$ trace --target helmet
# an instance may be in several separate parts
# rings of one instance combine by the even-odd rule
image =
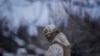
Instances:
[[[48,25],[44,28],[43,32],[46,34],[52,33],[56,31],[57,30],[58,30],[56,26],[51,24],[52,25]]]

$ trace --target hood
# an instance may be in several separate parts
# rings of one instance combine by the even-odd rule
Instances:
[[[58,42],[66,47],[70,46],[70,44],[66,36],[61,32],[62,33],[57,34],[53,41],[53,43],[56,42]]]

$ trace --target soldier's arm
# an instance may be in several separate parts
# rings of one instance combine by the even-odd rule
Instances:
[[[47,52],[46,55],[47,56],[64,56],[64,52],[62,46],[61,46],[58,44],[54,44],[51,46],[50,47]]]

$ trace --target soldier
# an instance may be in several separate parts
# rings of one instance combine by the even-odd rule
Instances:
[[[48,40],[51,44],[46,54],[46,56],[70,56],[70,44],[67,38],[63,33],[59,31],[57,27],[54,25],[49,25],[45,27],[43,31]]]

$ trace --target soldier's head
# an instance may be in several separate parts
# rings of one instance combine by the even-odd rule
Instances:
[[[49,42],[51,42],[59,32],[58,28],[56,27],[58,26],[52,25],[47,25],[44,29],[43,31]]]

